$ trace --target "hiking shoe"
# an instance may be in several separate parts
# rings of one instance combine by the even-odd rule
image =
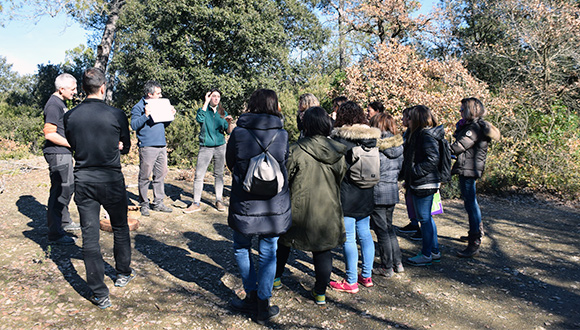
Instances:
[[[140,212],[142,216],[148,216],[146,217],[150,216],[150,211],[149,207],[143,207],[143,205],[140,209]]]
[[[273,285],[273,289],[274,289],[278,290],[282,288],[281,278],[279,277],[278,277],[274,279]]]
[[[394,274],[394,269],[392,268],[386,268],[382,266],[380,266],[376,268],[373,268],[372,272],[374,275],[378,275],[383,276],[389,278],[393,276]]]
[[[326,303],[325,294],[320,295],[316,293],[314,289],[311,292],[311,294],[314,300],[317,305],[325,305]]]
[[[335,290],[337,291],[350,293],[355,294],[359,292],[358,283],[349,284],[345,279],[339,282],[333,281],[330,282],[330,287]]]
[[[76,231],[81,230],[81,226],[77,223],[73,222],[70,223],[62,227],[62,229],[68,232],[72,232]]]
[[[126,275],[118,274],[116,280],[114,284],[117,287],[124,287],[132,280],[136,277],[136,274],[134,270],[132,269],[131,268],[131,273],[128,275]]]
[[[250,291],[243,300],[237,297],[233,299],[230,303],[231,308],[235,311],[247,314],[255,315],[258,311],[257,299],[257,291]]]
[[[420,253],[414,257],[408,258],[407,260],[410,265],[417,266],[424,266],[431,265],[432,263],[432,258],[431,256],[427,257],[425,256],[421,253]]]
[[[400,263],[396,264],[393,268],[394,272],[399,273],[403,273],[405,271],[402,263]]]
[[[93,296],[92,295],[89,299],[89,301],[101,309],[105,309],[112,306],[112,304],[108,296],[107,296],[100,298]]]
[[[197,203],[193,202],[189,207],[183,210],[184,213],[188,214],[196,212],[201,211],[201,207],[199,203]]]
[[[433,263],[434,262],[441,262],[441,252],[437,253],[433,253],[432,251],[431,255]]]
[[[398,231],[401,233],[412,233],[416,232],[419,228],[419,226],[415,224],[411,223],[410,223],[405,226],[401,228],[398,228]]]
[[[226,208],[222,201],[217,201],[215,205],[217,210],[220,212],[222,212],[226,211]]]
[[[421,241],[422,239],[422,233],[420,229],[417,229],[415,233],[409,238],[412,240],[417,241]]]
[[[64,235],[59,238],[55,240],[51,240],[49,239],[48,243],[52,245],[75,245],[75,239],[71,237]]]
[[[373,286],[372,278],[370,277],[364,278],[361,273],[360,275],[359,273],[358,278],[358,283],[359,283],[365,287],[367,287],[368,288]]]
[[[170,213],[173,211],[172,208],[166,206],[162,203],[158,203],[160,204],[154,205],[152,206],[152,210],[155,211],[159,212]]]

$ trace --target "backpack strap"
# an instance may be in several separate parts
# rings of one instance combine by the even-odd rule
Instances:
[[[264,152],[267,152],[268,150],[268,149],[282,129],[277,130],[277,131],[265,148],[260,141],[252,131],[251,129],[248,129],[248,131],[253,137]]]

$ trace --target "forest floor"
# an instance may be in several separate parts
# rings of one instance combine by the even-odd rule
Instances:
[[[442,262],[426,267],[405,266],[405,271],[391,278],[373,277],[375,287],[363,288],[355,295],[328,290],[326,306],[316,306],[308,295],[314,281],[310,253],[295,251],[291,256],[283,280],[284,288],[273,292],[272,302],[280,307],[282,313],[265,326],[278,329],[580,329],[580,209],[529,196],[479,196],[485,229],[481,255],[473,259],[459,259],[454,254],[466,245],[457,239],[468,230],[461,200],[443,200],[445,213],[435,217],[442,253]],[[227,212],[220,213],[213,206],[213,177],[207,176],[201,212],[187,215],[175,206],[172,214],[152,212],[150,217],[137,216],[141,226],[131,233],[133,245],[132,266],[139,276],[124,289],[112,286],[115,275],[111,233],[101,231],[101,244],[107,266],[105,280],[111,291],[112,308],[99,310],[87,300],[88,290],[82,258],[80,232],[75,246],[52,246],[48,244],[45,220],[49,186],[48,170],[43,157],[16,161],[0,161],[0,319],[1,329],[260,329],[248,317],[231,311],[228,305],[231,299],[243,293],[232,250],[232,231],[227,225]],[[183,206],[191,203],[192,171],[171,169],[166,181],[167,205]],[[123,168],[131,202],[137,203],[137,165],[128,165]],[[401,235],[399,239],[404,258],[416,255],[421,244]],[[335,248],[332,280],[344,277],[342,248]],[[403,203],[396,206],[394,223],[403,227],[408,221]],[[78,222],[78,213],[73,201],[69,207],[74,220]],[[230,187],[226,184],[226,197]]]

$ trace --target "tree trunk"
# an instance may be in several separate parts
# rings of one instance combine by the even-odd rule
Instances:
[[[125,3],[125,0],[113,0],[109,2],[109,12],[107,20],[100,45],[97,48],[97,57],[95,67],[99,68],[105,72],[107,68],[108,63],[114,41],[117,24],[119,18],[119,14],[122,8]]]
[[[344,33],[345,35],[344,28],[344,10],[345,4],[344,0],[340,0],[339,5],[337,10],[338,14],[338,23],[339,45],[339,67],[340,71],[343,71],[345,66],[344,59],[345,61],[345,38]]]

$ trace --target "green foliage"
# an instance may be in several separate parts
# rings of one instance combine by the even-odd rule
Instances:
[[[168,159],[169,164],[177,166],[181,168],[192,168],[196,165],[196,160],[199,149],[199,137],[200,127],[195,118],[198,110],[203,104],[200,102],[191,102],[186,105],[181,105],[176,107],[177,113],[176,118],[166,130],[167,147],[169,152]]]
[[[461,193],[459,185],[459,178],[457,175],[453,175],[450,182],[442,183],[440,189],[441,197],[444,199],[456,199],[461,198]]]
[[[323,41],[325,33],[316,17],[303,2],[295,1],[262,1],[252,0],[236,1],[232,0],[220,1],[201,0],[193,1],[152,1],[127,3],[125,13],[120,22],[116,42],[116,51],[112,66],[119,74],[119,83],[117,87],[117,102],[121,104],[134,103],[141,94],[140,90],[144,82],[151,79],[159,81],[174,104],[180,104],[193,100],[202,100],[207,90],[216,87],[222,91],[222,101],[228,111],[236,116],[242,111],[244,102],[255,89],[263,87],[274,88],[289,75],[288,67],[290,50],[294,47],[316,49]]]
[[[35,86],[33,91],[33,95],[36,101],[37,106],[44,106],[50,97],[55,91],[55,80],[57,76],[63,73],[62,68],[60,64],[38,64],[37,82]]]
[[[28,146],[28,150],[36,155],[41,153],[44,141],[44,137],[42,133],[43,123],[43,117],[36,114],[37,110],[30,106],[22,106],[14,107],[0,101],[0,138],[6,139],[15,142],[19,144]]]
[[[568,198],[575,198],[580,195],[580,135],[578,130],[580,126],[580,116],[568,113],[566,108],[560,105],[554,105],[550,114],[532,109],[517,109],[515,117],[498,118],[503,135],[501,142],[492,145],[483,182],[484,190],[496,191],[500,189],[523,188],[547,192]]]

